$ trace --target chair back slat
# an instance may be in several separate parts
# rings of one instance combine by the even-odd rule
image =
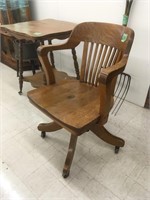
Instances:
[[[103,63],[103,68],[106,68],[107,66],[108,61],[110,57],[112,47],[108,46],[107,45],[105,55],[105,59]]]
[[[85,68],[85,71],[84,82],[89,82],[89,74],[91,70],[91,61],[93,56],[93,52],[94,48],[93,49],[94,45],[93,43],[90,43],[89,47],[88,51],[89,49],[88,53],[87,58],[84,59],[87,59],[87,64]]]
[[[88,45],[89,43],[88,42],[84,42],[83,51],[82,61],[81,66],[81,72],[80,79],[83,83],[84,81],[85,69],[86,65],[86,61],[88,50]]]
[[[97,74],[99,67],[100,58],[102,53],[103,47],[103,45],[98,45],[97,55],[94,68],[93,71],[93,73],[91,77],[91,84],[94,85],[96,80],[97,80]]]
[[[97,54],[98,50],[99,44],[95,44],[94,48],[93,55],[91,62],[91,66],[89,74],[89,82],[92,83],[92,79],[95,67],[97,56],[98,52]],[[93,66],[93,67],[92,68],[92,66]]]
[[[111,66],[113,64],[113,60],[117,50],[116,48],[112,48],[109,60],[108,61],[107,66]]]
[[[90,42],[86,42],[85,40],[83,47],[83,53],[81,67],[81,79],[80,77],[81,82],[84,82],[94,86],[97,86],[101,70],[101,68],[105,68],[113,65],[116,63],[120,60],[122,55],[122,51],[119,50],[110,46],[96,43]]]

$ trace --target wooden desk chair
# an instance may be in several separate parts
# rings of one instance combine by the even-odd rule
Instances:
[[[38,49],[38,54],[47,78],[49,85],[38,88],[28,92],[28,97],[31,103],[53,120],[53,122],[46,124],[40,124],[38,128],[42,133],[41,137],[45,138],[45,132],[49,132],[58,130],[64,128],[71,133],[69,148],[63,170],[63,176],[64,178],[68,177],[76,146],[78,136],[90,130],[91,131],[100,138],[111,145],[115,146],[115,152],[117,153],[120,147],[123,147],[125,143],[124,140],[113,135],[106,130],[104,126],[108,119],[109,113],[113,105],[113,95],[117,77],[125,68],[134,37],[134,32],[132,29],[119,25],[106,23],[90,22],[86,22],[80,24],[75,27],[70,37],[66,43],[59,45],[51,45],[40,47]],[[79,45],[82,41],[83,45],[83,51],[80,72],[80,80],[65,80],[56,84],[52,68],[48,61],[47,54],[50,51],[68,49],[72,49]]]

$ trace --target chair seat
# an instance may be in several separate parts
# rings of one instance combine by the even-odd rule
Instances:
[[[43,81],[44,73],[45,72],[41,71],[39,72],[38,72],[35,74],[31,76],[25,76],[23,79],[25,80],[23,81],[30,82],[31,84],[34,88],[38,88],[44,85],[44,79]],[[64,79],[75,79],[75,77],[68,76],[68,74],[62,71],[59,71],[54,68],[53,70],[54,76],[55,74],[55,79],[56,83],[57,83],[63,80]]]
[[[99,93],[99,88],[90,86],[88,84],[79,82],[78,80],[64,80],[63,83],[50,86],[45,86],[28,92],[28,96],[31,102],[49,116],[53,119],[57,120],[61,123],[65,124],[76,129],[80,129],[82,128],[93,121],[97,120],[99,117],[99,100],[100,102]]]

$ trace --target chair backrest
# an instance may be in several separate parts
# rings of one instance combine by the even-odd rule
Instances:
[[[69,39],[70,42],[75,43],[76,43],[77,46],[80,42],[83,42],[83,50],[81,66],[80,77],[80,81],[83,82],[96,86],[99,84],[99,80],[101,69],[102,68],[103,68],[109,67],[119,62],[123,56],[125,54],[129,54],[133,39],[134,35],[134,33],[132,29],[120,25],[114,24],[94,22],[85,22],[76,26],[76,27],[73,31]]]

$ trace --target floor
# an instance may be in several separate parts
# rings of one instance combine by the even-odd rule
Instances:
[[[62,171],[68,146],[69,138],[69,133],[64,130],[57,131],[57,133],[49,133],[45,139],[41,138],[36,126],[41,122],[49,122],[49,119],[40,112],[32,105],[30,104],[26,95],[27,91],[33,88],[28,83],[24,83],[23,94],[21,97],[18,93],[18,80],[16,76],[16,72],[0,63],[0,109],[1,135],[1,152],[0,156],[1,164],[1,180],[0,184],[2,200],[150,200],[150,120],[150,110],[145,109],[128,102],[125,102],[116,116],[111,114],[108,122],[106,126],[112,133],[125,139],[126,145],[120,149],[119,155],[114,153],[114,148],[100,140],[93,134],[89,132],[79,137],[76,151],[71,170],[70,175],[66,180],[62,176]]]

